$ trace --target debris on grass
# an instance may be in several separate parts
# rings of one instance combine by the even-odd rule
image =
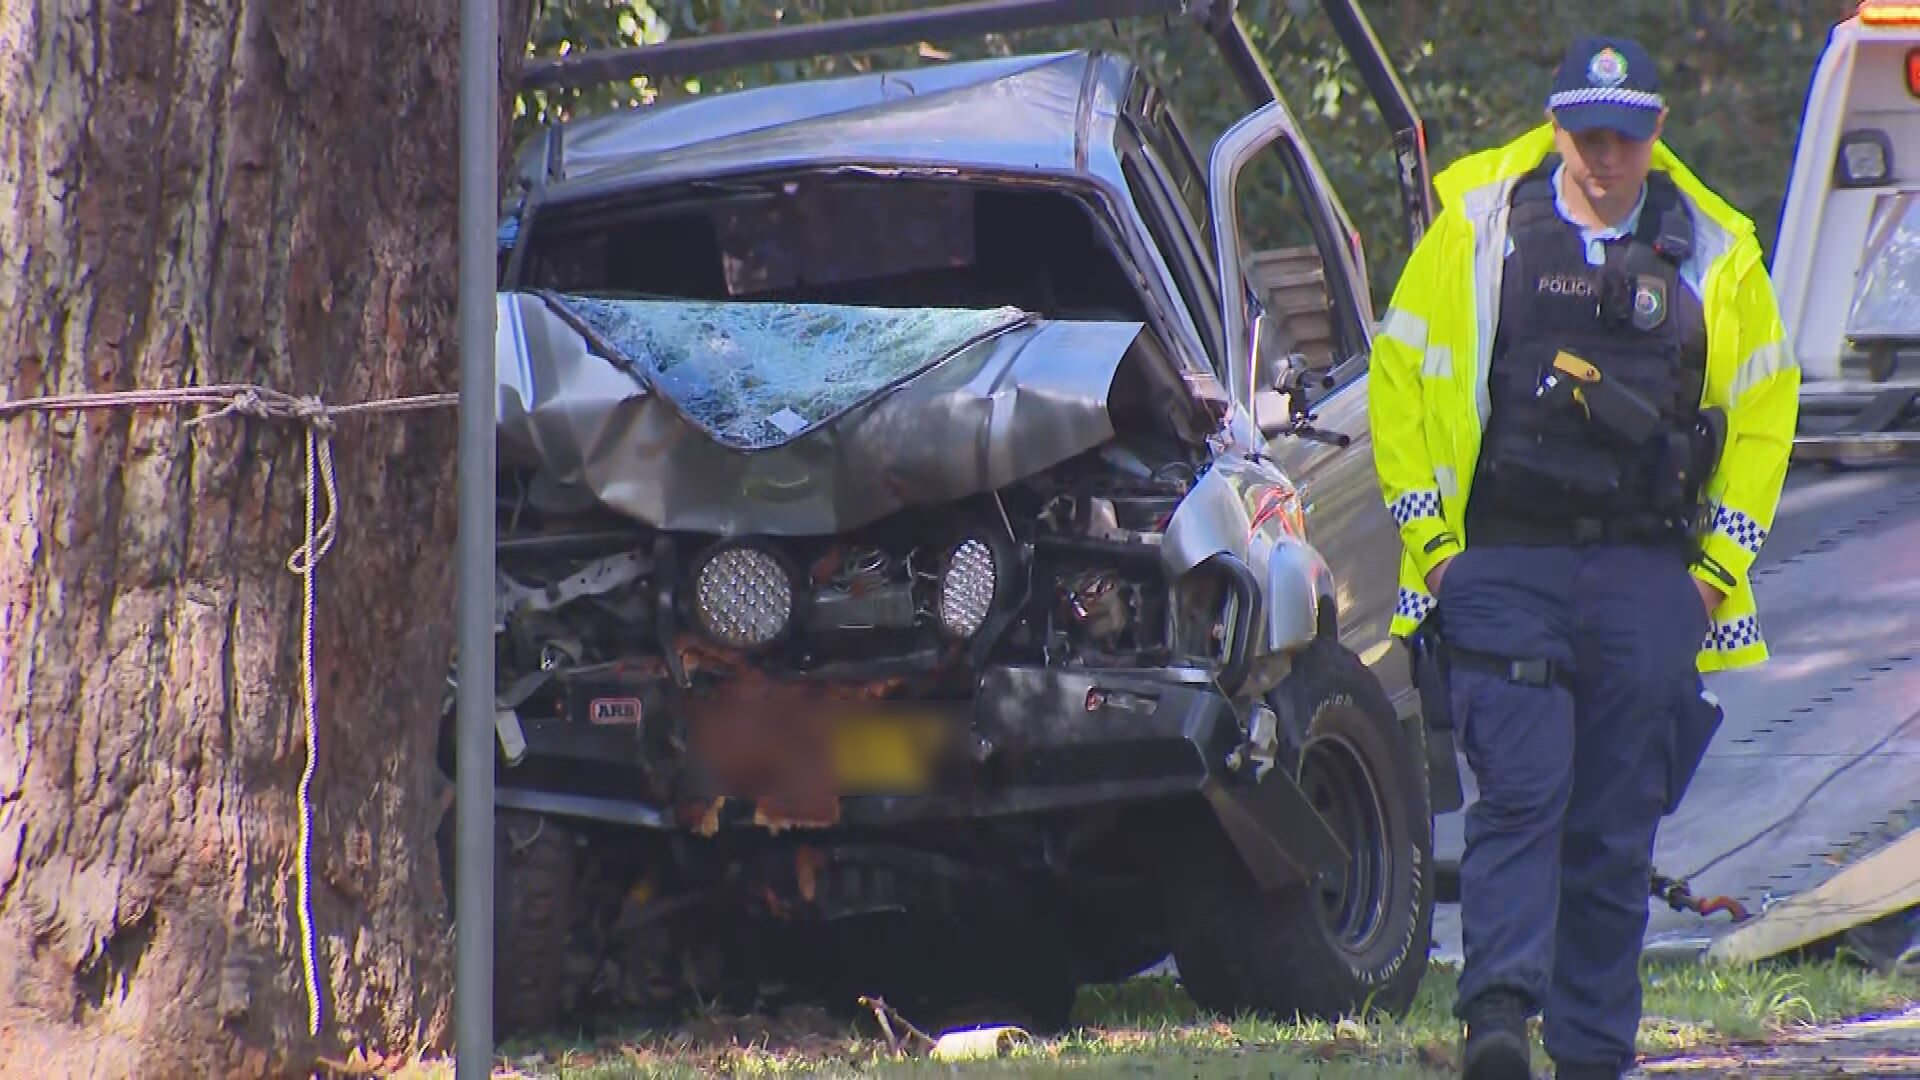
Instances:
[[[929,1056],[936,1061],[952,1062],[1005,1057],[1017,1046],[1030,1042],[1030,1035],[1021,1028],[1010,1026],[987,1026],[943,1033],[934,1043]]]
[[[933,1048],[937,1046],[937,1041],[926,1035],[882,999],[863,996],[858,1000],[862,1006],[871,1010],[884,1035],[890,1052],[897,1056],[914,1052],[919,1048]]]

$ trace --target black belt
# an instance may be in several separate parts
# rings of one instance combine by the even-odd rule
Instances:
[[[1453,668],[1469,668],[1497,676],[1508,682],[1538,688],[1557,684],[1570,692],[1574,690],[1572,674],[1560,665],[1545,659],[1516,659],[1464,648],[1448,642],[1444,647],[1447,664]]]
[[[1495,514],[1469,523],[1468,531],[1472,543],[1480,545],[1533,546],[1575,546],[1602,543],[1671,543],[1683,547],[1687,540],[1686,530],[1675,523],[1649,515],[1633,515],[1609,518],[1579,517],[1548,520],[1528,520]]]

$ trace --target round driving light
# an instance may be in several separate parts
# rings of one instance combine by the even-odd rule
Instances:
[[[997,573],[992,549],[986,542],[977,538],[968,538],[956,545],[950,553],[940,580],[939,619],[946,632],[960,638],[970,638],[982,628],[992,607],[997,583]]]
[[[793,581],[784,565],[771,553],[751,546],[730,546],[718,549],[701,561],[694,576],[694,613],[703,630],[719,644],[738,649],[760,648],[774,642],[789,628],[796,604]]]

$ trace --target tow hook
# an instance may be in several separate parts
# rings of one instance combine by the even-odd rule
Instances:
[[[1746,921],[1751,915],[1737,899],[1725,896],[1706,898],[1697,897],[1692,894],[1686,881],[1666,877],[1655,872],[1651,878],[1650,895],[1663,900],[1675,911],[1690,911],[1703,917],[1710,916],[1721,911],[1728,912],[1735,924]]]
[[[1246,740],[1228,754],[1227,765],[1233,772],[1243,772],[1250,769],[1255,780],[1259,779],[1274,765],[1280,746],[1278,717],[1268,706],[1257,702],[1252,708],[1248,722]]]

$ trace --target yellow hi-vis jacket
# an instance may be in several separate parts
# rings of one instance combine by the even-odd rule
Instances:
[[[1425,581],[1432,568],[1470,543],[1463,522],[1489,404],[1488,376],[1506,250],[1509,197],[1516,181],[1554,150],[1551,126],[1543,125],[1511,142],[1461,159],[1434,178],[1442,209],[1409,258],[1373,346],[1370,364],[1370,420],[1377,474],[1403,542],[1398,601],[1390,633],[1403,638],[1414,631],[1436,605]],[[1692,573],[1724,592],[1696,661],[1702,672],[1749,666],[1767,659],[1748,571],[1771,527],[1787,469],[1797,419],[1799,371],[1784,334],[1774,293],[1751,222],[1701,183],[1662,142],[1655,145],[1651,167],[1669,174],[1694,214],[1696,260],[1708,341],[1702,405],[1723,407],[1728,420],[1727,445],[1705,488],[1712,524]]]

